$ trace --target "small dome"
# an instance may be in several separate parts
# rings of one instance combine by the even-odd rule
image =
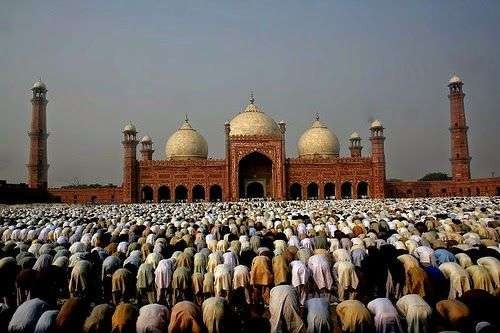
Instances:
[[[33,88],[31,89],[46,90],[47,90],[46,86],[41,80],[40,78],[39,80],[38,80],[33,84]]]
[[[361,139],[360,135],[356,132],[354,132],[350,135],[350,139]]]
[[[137,131],[136,132],[136,127],[131,123],[127,124],[123,129],[123,132],[136,133]]]
[[[252,94],[250,98],[250,103],[246,106],[244,111],[235,116],[230,122],[230,136],[262,136],[281,137],[282,134],[280,129],[276,122],[269,116],[260,110],[258,106],[254,104],[255,101]]]
[[[462,81],[460,77],[458,75],[454,74],[449,80],[448,82],[449,84],[462,83]]]
[[[147,135],[143,137],[140,142],[143,143],[152,143],[152,141],[151,137],[150,137]]]
[[[321,157],[319,158],[335,157],[339,156],[339,142],[337,137],[333,132],[329,130],[327,126],[319,120],[318,116],[310,128],[305,131],[301,136],[298,142],[298,151],[299,157],[308,158]]]
[[[167,160],[190,160],[207,159],[208,149],[207,141],[193,128],[186,117],[185,121],[179,129],[171,135],[167,142],[165,147],[166,157]]]
[[[381,121],[379,119],[375,119],[371,124],[370,128],[381,128],[383,127]]]

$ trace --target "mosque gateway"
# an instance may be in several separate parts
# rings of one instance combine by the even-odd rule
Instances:
[[[224,125],[225,155],[223,159],[208,158],[208,143],[192,124],[187,116],[177,129],[166,141],[164,155],[159,152],[154,156],[153,139],[147,135],[140,138],[136,128],[131,122],[122,129],[123,165],[122,186],[94,188],[49,188],[48,192],[52,198],[68,203],[156,202],[234,201],[245,198],[267,198],[276,200],[406,197],[500,195],[500,178],[471,179],[466,120],[464,106],[463,81],[455,74],[448,82],[450,106],[451,172],[453,180],[432,182],[412,181],[387,181],[386,168],[384,125],[380,120],[374,120],[370,126],[370,136],[365,142],[356,131],[347,140],[350,156],[339,156],[340,144],[344,144],[318,115],[298,139],[296,156],[288,157],[285,150],[286,126],[284,122],[277,122],[264,112],[252,94],[245,108]],[[46,128],[47,86],[38,80],[33,87],[31,128],[29,133],[30,145],[28,168],[28,184],[32,189],[47,189],[47,133]],[[363,145],[371,145],[370,155],[362,152]]]

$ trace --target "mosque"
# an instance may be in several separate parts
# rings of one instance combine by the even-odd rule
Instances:
[[[47,86],[39,80],[32,87],[32,120],[29,134],[30,142],[27,183],[30,188],[46,190],[53,199],[69,203],[112,203],[161,202],[234,201],[244,198],[267,198],[276,200],[410,197],[500,195],[500,177],[493,178],[471,179],[466,119],[464,105],[463,81],[455,74],[448,83],[450,106],[451,169],[452,179],[448,181],[387,181],[386,176],[386,161],[384,147],[384,128],[381,120],[374,120],[370,126],[370,136],[371,154],[363,154],[362,139],[357,132],[352,133],[348,140],[350,156],[339,156],[339,139],[317,115],[313,122],[298,139],[296,157],[288,157],[285,150],[286,126],[285,122],[277,122],[264,112],[251,94],[248,105],[230,121],[224,124],[225,154],[223,159],[208,158],[207,141],[191,124],[187,117],[179,128],[166,141],[165,154],[153,159],[153,141],[147,134],[139,140],[137,128],[131,123],[122,128],[123,176],[121,186],[90,188],[47,188],[47,131],[46,126]],[[137,149],[140,144],[139,157]]]

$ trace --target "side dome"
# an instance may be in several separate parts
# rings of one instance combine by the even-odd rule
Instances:
[[[448,83],[451,84],[462,83],[462,81],[460,77],[458,75],[454,74],[449,80]]]
[[[122,132],[125,133],[137,133],[136,128],[132,123],[127,124],[123,129]]]
[[[33,85],[32,89],[35,90],[47,90],[47,88],[45,84],[45,83],[42,82],[40,78],[39,80],[36,81]]]
[[[252,93],[250,99],[250,104],[246,106],[244,111],[235,116],[230,122],[230,136],[269,136],[279,138],[281,137],[282,133],[277,123],[269,116],[260,110],[260,108],[255,104],[255,100]]]
[[[329,130],[327,126],[319,120],[317,116],[316,119],[313,123],[310,128],[305,131],[298,140],[298,153],[301,158],[318,158],[339,157],[339,142],[337,137],[333,132]]]
[[[165,148],[166,156],[166,160],[196,160],[207,159],[208,149],[207,141],[193,128],[186,117],[185,121],[179,129],[171,135],[167,141]]]

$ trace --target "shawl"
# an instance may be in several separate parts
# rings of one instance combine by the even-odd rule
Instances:
[[[203,293],[212,294],[214,293],[214,277],[213,273],[209,272],[208,272],[204,274],[203,289]]]
[[[495,288],[499,288],[500,286],[500,262],[497,258],[491,257],[484,257],[477,260],[477,264],[485,267],[488,271],[492,279]]]
[[[57,316],[59,311],[57,310],[47,310],[39,318],[35,328],[34,333],[51,333],[52,331],[53,324]]]
[[[48,267],[52,264],[52,256],[48,254],[42,254],[36,261],[34,265],[33,264],[33,269],[39,271]]]
[[[307,310],[307,333],[324,332],[330,332],[331,328],[329,306],[328,301],[324,298],[313,298],[306,301],[305,306]]]
[[[292,285],[293,287],[297,287],[301,285],[306,285],[308,281],[310,276],[310,272],[306,265],[301,261],[299,260],[295,260],[290,263],[290,265],[292,269]]]
[[[332,288],[333,282],[333,278],[331,272],[331,268],[329,263],[325,257],[320,255],[314,255],[309,258],[308,263],[308,267],[311,272],[311,274],[316,285],[320,290],[324,288],[328,289],[328,290]]]
[[[265,286],[270,285],[273,281],[273,275],[270,269],[270,259],[266,256],[260,255],[255,257],[252,261],[251,269],[250,274],[250,285],[261,285]]]
[[[119,292],[122,294],[128,293],[130,291],[133,281],[132,283],[133,278],[132,274],[128,269],[124,268],[120,268],[113,273],[112,278],[112,292]]]
[[[299,305],[296,290],[289,285],[280,285],[271,289],[269,306],[271,331],[272,333],[277,332],[282,328],[286,328],[286,332],[295,333],[301,332],[304,328],[304,324],[299,313]]]
[[[279,285],[285,283],[287,283],[289,274],[289,267],[287,262],[284,256],[283,255],[279,255],[275,257],[274,257],[272,261],[273,271],[274,281],[274,285]]]
[[[191,286],[191,275],[189,269],[181,266],[176,269],[173,274],[172,281],[172,288],[175,290],[185,290],[190,288]]]
[[[401,324],[397,310],[388,298],[376,298],[368,303],[367,307],[370,312],[374,315],[374,320],[375,328],[377,333],[403,333],[404,330]]]
[[[167,307],[163,305],[157,304],[149,304],[140,308],[139,313],[136,324],[136,333],[161,333],[166,331],[168,326],[169,320],[169,312]]]
[[[450,288],[449,292],[448,299],[454,299],[458,296],[459,297],[465,292],[471,289],[470,287],[469,276],[466,270],[464,270],[461,266],[454,262],[447,262],[440,265],[439,268],[446,278],[450,280]]]
[[[42,315],[49,307],[47,303],[38,298],[36,298],[26,301],[19,306],[14,313],[9,323],[8,328],[9,333],[29,333],[33,332],[36,326],[39,319]]]
[[[407,293],[412,294],[417,294],[423,297],[429,295],[430,286],[430,282],[426,272],[422,268],[418,267],[413,267],[409,269],[407,276],[406,286]]]
[[[207,264],[207,258],[204,254],[200,253],[196,253],[194,256],[194,273],[199,273],[204,274],[206,270]]]
[[[85,321],[82,329],[83,333],[108,333],[111,329],[111,320],[113,313],[113,307],[107,304],[99,304],[93,308],[90,314]]]
[[[204,277],[202,273],[193,273],[191,277],[192,281],[192,290],[195,295],[202,294],[203,292],[203,287]]]
[[[345,332],[371,332],[371,326],[372,320],[371,315],[367,308],[364,305],[364,304],[357,300],[347,300],[338,304],[336,310],[338,316],[342,324],[342,330]]]
[[[473,289],[481,289],[486,291],[494,295],[496,290],[493,288],[493,284],[489,273],[487,269],[480,265],[472,265],[465,269],[470,276],[473,283]]]
[[[101,278],[103,280],[107,277],[111,277],[115,271],[121,267],[122,265],[121,260],[116,256],[109,256],[103,261],[102,265]]]
[[[356,274],[355,267],[351,262],[343,261],[335,263],[334,267],[338,280],[339,285],[343,288],[348,288],[350,287],[354,289],[358,287],[359,280]]]
[[[160,294],[161,289],[166,289],[170,287],[172,280],[173,272],[173,268],[174,264],[171,259],[163,259],[159,262],[155,272],[155,282],[157,290],[157,295],[161,295]]]
[[[88,308],[88,304],[84,300],[80,298],[70,298],[65,301],[60,310],[55,320],[54,325],[54,331],[57,332],[65,332],[63,333],[78,332],[82,328],[84,321],[87,315]]]
[[[186,333],[190,332],[195,333],[201,333],[203,330],[203,325],[202,316],[199,307],[195,304],[191,302],[187,301],[182,301],[174,305],[172,309],[170,322],[168,326],[168,333]]]
[[[228,265],[224,264],[220,264],[215,268],[214,275],[214,289],[217,295],[218,294],[223,290],[227,291],[231,290],[231,279],[230,268]]]
[[[249,286],[250,278],[250,274],[247,266],[241,265],[240,265],[235,267],[233,277],[233,289],[243,288],[247,288]]]
[[[89,285],[89,276],[91,269],[91,262],[84,260],[79,260],[75,265],[72,270],[70,279],[69,284],[69,291],[73,294],[77,292],[85,292]]]
[[[128,303],[120,303],[116,308],[113,314],[112,319],[112,326],[111,333],[122,333],[135,332],[136,320],[138,313],[137,309],[132,305]]]
[[[408,333],[428,333],[428,320],[432,313],[432,308],[418,295],[413,294],[409,294],[402,297],[397,301],[396,306],[399,311],[406,317],[407,325],[408,325],[407,329]]]
[[[467,305],[457,300],[440,300],[436,305],[436,310],[439,315],[456,328],[460,328],[465,326],[467,320],[470,314],[469,307],[468,309]]]
[[[232,251],[229,251],[223,254],[223,263],[229,266],[230,270],[233,271],[234,267],[236,267],[239,263],[237,255]]]
[[[204,301],[202,305],[202,311],[203,321],[209,333],[220,333],[227,332],[225,323],[226,317],[225,319],[226,312],[228,308],[228,303],[224,298],[218,297],[211,297]]]
[[[139,289],[144,289],[153,290],[155,286],[154,285],[155,276],[154,271],[155,271],[154,266],[148,263],[143,263],[139,268],[137,273],[137,277],[136,286]]]
[[[473,265],[471,258],[466,254],[464,253],[456,253],[455,256],[459,265],[464,269],[472,265]]]

